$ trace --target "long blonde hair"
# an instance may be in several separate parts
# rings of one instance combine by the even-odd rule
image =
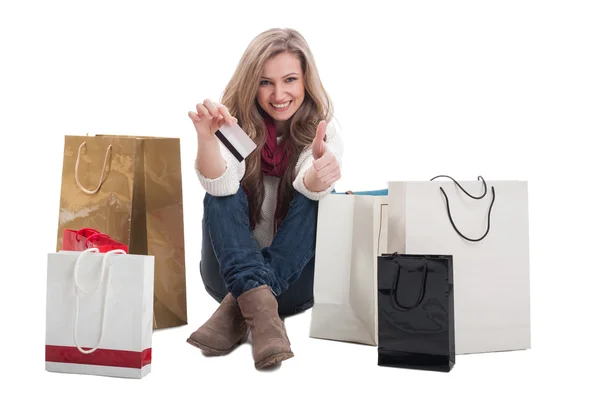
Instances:
[[[257,223],[265,219],[260,211],[265,197],[261,166],[261,152],[266,140],[266,129],[262,110],[256,99],[265,62],[278,54],[288,52],[298,57],[301,63],[305,88],[305,98],[297,112],[291,117],[289,132],[284,132],[282,139],[289,153],[289,165],[282,179],[282,184],[279,193],[280,209],[275,219],[281,221],[287,213],[293,194],[293,181],[295,177],[295,166],[301,152],[312,144],[318,123],[322,120],[330,121],[333,113],[333,106],[321,82],[313,55],[304,37],[297,30],[274,28],[263,32],[253,39],[245,51],[230,81],[224,91],[221,101],[237,119],[242,128],[257,145],[257,149],[246,158],[246,171],[241,183],[248,196],[250,217]]]

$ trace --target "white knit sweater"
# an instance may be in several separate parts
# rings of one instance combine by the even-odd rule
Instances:
[[[245,173],[245,161],[240,162],[221,144],[221,153],[226,162],[226,170],[224,174],[214,179],[205,178],[196,167],[196,172],[203,188],[210,194],[214,196],[225,196],[234,194],[239,190],[241,180]],[[256,225],[253,234],[260,248],[270,246],[274,237],[273,224],[277,200],[277,190],[280,178],[269,176],[263,176],[265,191],[265,199],[262,206],[262,212],[265,219]],[[312,148],[308,148],[300,154],[295,170],[296,176],[293,183],[293,188],[310,199],[317,201],[329,194],[334,189],[335,183],[322,192],[312,192],[304,185],[304,176],[313,164]],[[340,134],[332,123],[328,123],[326,147],[336,156],[341,169],[342,164],[343,144]]]

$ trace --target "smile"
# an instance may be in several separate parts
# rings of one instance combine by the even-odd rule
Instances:
[[[288,109],[292,101],[289,101],[279,104],[270,103],[270,105],[278,111],[284,111]]]

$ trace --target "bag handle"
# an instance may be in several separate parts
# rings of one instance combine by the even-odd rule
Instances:
[[[465,194],[473,199],[474,199],[478,200],[484,198],[487,193],[487,184],[485,180],[484,180],[482,176],[478,176],[478,180],[481,180],[483,184],[484,189],[484,193],[480,196],[477,197],[472,195],[465,190],[455,179],[450,176],[446,175],[439,175],[430,179],[430,181],[432,181],[438,178],[448,178],[454,182]]]
[[[79,164],[81,155],[81,151],[84,146],[87,146],[85,141],[79,146],[78,153],[75,168],[75,176],[76,182],[79,188],[84,192],[88,194],[94,194],[98,192],[104,180],[104,176],[106,168],[109,152],[111,153],[112,145],[108,145],[106,152],[103,166],[102,171],[99,182],[95,190],[88,190],[82,186],[79,180],[78,174],[79,168]]]
[[[483,240],[488,234],[490,230],[491,224],[491,213],[493,205],[495,201],[495,189],[492,185],[491,189],[492,195],[492,200],[490,206],[488,210],[487,221],[487,228],[485,233],[479,238],[471,238],[467,237],[459,231],[457,227],[454,222],[450,209],[449,200],[446,193],[442,187],[439,187],[445,199],[446,207],[448,216],[452,226],[455,231],[465,240],[473,242],[477,242]],[[481,196],[477,197],[472,195],[465,190],[455,179],[449,176],[445,175],[439,175],[429,180],[432,181],[435,179],[443,177],[451,179],[466,195],[476,200],[479,200],[486,196],[487,192],[487,185],[485,181],[482,176],[478,176],[478,180],[482,181],[484,188],[484,192]]]
[[[379,227],[377,245],[377,253],[379,253],[380,252],[381,236],[383,220],[383,207],[386,206],[387,208],[388,204],[381,204],[380,207],[379,223]],[[345,195],[355,195],[354,191],[349,190],[345,192]]]
[[[397,295],[398,287],[400,280],[400,271],[402,267],[394,258],[393,262],[397,265],[397,271],[390,296],[391,297],[392,305],[395,309],[404,311],[411,310],[415,308],[420,305],[424,298],[426,291],[426,283],[428,271],[428,266],[426,262],[422,267],[423,271],[423,275],[421,279],[420,293],[416,301],[413,305],[409,306],[405,306],[399,303]]]
[[[93,241],[96,241],[102,238],[108,239],[112,239],[109,235],[102,233],[95,233],[86,238],[85,243],[85,247],[88,248],[90,243]]]
[[[110,270],[111,266],[108,263],[108,259],[111,254],[126,254],[124,250],[120,249],[113,250],[106,253],[102,261],[100,280],[96,286],[91,291],[87,291],[82,288],[79,283],[79,270],[82,258],[88,253],[94,252],[98,253],[100,249],[94,248],[90,248],[81,252],[76,261],[73,272],[74,284],[76,289],[75,312],[75,316],[73,333],[75,343],[79,351],[84,354],[89,354],[97,350],[102,341],[105,330],[105,323],[108,292],[108,288],[110,284]],[[88,350],[83,349],[79,343],[77,337],[77,332],[79,317],[79,293],[81,292],[87,294],[94,293],[102,283],[105,273],[107,274],[106,279],[107,279],[102,308],[101,332],[97,343],[95,346]]]
[[[85,237],[87,236],[85,235],[90,235],[99,234],[100,232],[92,228],[83,228],[78,230],[77,229],[75,237],[77,242],[81,241],[80,240],[80,236]]]
[[[380,247],[381,241],[381,237],[383,222],[383,207],[387,207],[389,205],[387,204],[380,204],[379,224],[378,238],[377,245],[377,253],[379,253],[381,252]]]

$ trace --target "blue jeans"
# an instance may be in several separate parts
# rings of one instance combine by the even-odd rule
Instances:
[[[268,285],[276,296],[287,290],[290,284],[296,281],[307,263],[313,259],[315,251],[318,202],[309,199],[297,191],[290,204],[287,215],[278,229],[271,246],[260,249],[250,229],[248,203],[246,194],[241,187],[235,195],[215,197],[207,193],[204,199],[203,239],[209,239],[220,266],[220,272],[227,290],[236,298],[246,291],[262,285]]]

